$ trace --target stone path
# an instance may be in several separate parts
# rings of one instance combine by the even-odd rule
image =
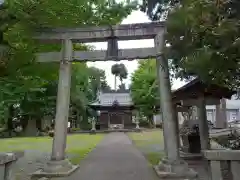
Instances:
[[[109,133],[104,139],[89,155],[86,159],[81,162],[79,170],[73,174],[69,177],[65,178],[56,178],[56,180],[80,180],[78,179],[87,180],[159,180],[156,175],[152,168],[144,157],[141,152],[136,149],[129,139],[128,136],[123,133]]]

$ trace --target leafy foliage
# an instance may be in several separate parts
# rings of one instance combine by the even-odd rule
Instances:
[[[159,105],[158,84],[156,80],[156,74],[157,76],[156,67],[156,62],[153,58],[149,60],[145,60],[139,61],[139,65],[138,69],[134,72],[131,79],[132,83],[130,88],[131,90],[131,96],[134,103],[137,108],[147,117],[152,116],[155,112],[156,114],[156,106]]]
[[[1,87],[0,100],[0,113],[2,119],[6,119],[8,107],[14,105],[19,105],[18,112],[23,115],[34,116],[41,118],[46,114],[55,114],[57,85],[58,79],[58,65],[54,63],[46,63],[40,64],[35,61],[34,53],[39,52],[43,52],[56,51],[60,50],[60,45],[56,44],[40,44],[40,42],[33,41],[32,37],[35,31],[43,28],[62,27],[80,27],[117,24],[133,10],[136,6],[136,2],[122,1],[118,3],[106,0],[97,1],[93,0],[71,0],[65,1],[53,0],[49,1],[37,0],[28,1],[6,0],[4,4],[0,6],[0,83]],[[89,68],[84,64],[73,64],[73,68],[71,94],[71,112],[80,111],[82,115],[86,114],[86,110],[87,104],[95,99],[97,91],[101,88],[108,88],[105,78],[104,72],[98,69]],[[90,48],[81,44],[74,44],[74,49],[81,50]]]
[[[208,0],[202,0],[198,1],[190,0],[145,0],[143,6],[143,11],[147,12],[150,18],[154,20],[158,20],[167,16],[167,27],[166,42],[169,46],[165,50],[165,54],[167,58],[172,60],[173,69],[178,77],[190,79],[197,76],[202,80],[208,83],[214,83],[232,88],[238,88],[239,86],[239,39],[239,29],[240,3],[236,0],[228,1],[224,0],[222,1],[216,0],[212,1]]]
[[[124,64],[120,63],[122,64],[114,64],[111,69],[112,74],[115,76],[115,91],[116,89],[116,79],[118,76],[121,82],[122,85],[123,83],[123,79],[126,79],[128,75],[128,73],[127,69]]]
[[[142,11],[147,13],[147,14],[150,18],[152,20],[166,19],[166,17],[168,14],[169,9],[178,4],[182,1],[178,0],[143,0],[143,2],[141,6],[141,9]]]
[[[127,79],[128,73],[127,69],[124,64],[120,63],[122,64],[119,64],[119,68],[120,70],[119,77],[122,85],[123,82],[123,79]]]
[[[230,87],[239,87],[239,68],[240,70],[239,61],[239,23],[237,11],[239,12],[237,5],[229,10],[229,5],[233,2],[225,1],[221,2],[204,0],[199,1],[187,0],[181,2],[181,6],[175,8],[175,10],[171,12],[168,18],[167,25],[168,33],[166,37],[167,42],[172,46],[166,49],[167,55],[169,59],[173,59],[174,69],[180,77],[189,78],[196,76],[200,77],[203,81],[212,82]]]

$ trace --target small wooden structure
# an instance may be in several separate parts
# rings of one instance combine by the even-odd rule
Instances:
[[[194,120],[198,123],[200,136],[201,146],[199,150],[198,151],[210,149],[209,130],[209,125],[207,120],[206,109],[206,105],[217,105],[220,103],[220,99],[225,98],[231,98],[236,92],[225,87],[220,86],[218,85],[212,84],[208,85],[197,78],[178,89],[172,92],[172,94],[173,104],[182,106],[183,107],[196,107],[197,111],[195,115],[196,119],[195,120],[192,116],[192,120]],[[184,149],[188,149],[188,147],[184,147]]]
[[[185,106],[190,105],[190,106],[195,105],[197,104],[200,97],[204,97],[206,101],[206,105],[212,105],[219,104],[219,100],[223,98],[230,99],[234,93],[235,95],[237,91],[230,90],[229,88],[213,84],[209,85],[203,82],[198,78],[196,78],[185,85],[172,92],[172,95],[173,103],[180,103]]]

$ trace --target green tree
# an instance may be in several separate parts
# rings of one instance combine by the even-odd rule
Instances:
[[[123,83],[123,79],[126,79],[128,75],[128,73],[127,69],[124,64],[120,63],[122,64],[117,64],[117,63],[113,65],[112,66],[111,71],[112,73],[115,77],[115,81],[114,85],[115,83],[114,87],[116,91],[117,87],[117,78],[118,76],[122,85]]]
[[[103,90],[110,89],[110,88],[106,80],[106,78],[105,71],[101,69],[99,69],[95,67],[90,67],[88,68],[89,70],[89,77],[90,83],[92,87],[93,93],[91,93],[95,96],[93,98],[92,96],[92,101],[96,100],[96,96],[98,92],[98,91]]]
[[[128,73],[127,69],[125,65],[121,63],[120,65],[119,63],[119,78],[122,85],[123,83],[123,79],[127,79]]]
[[[167,16],[167,27],[166,42],[169,46],[165,48],[165,54],[167,58],[172,60],[172,67],[177,77],[180,77],[186,79],[190,79],[194,77],[198,77],[207,83],[214,83],[232,88],[239,88],[239,73],[240,69],[239,64],[239,28],[240,4],[237,0],[229,1],[218,1],[202,0],[198,1],[188,0],[177,1],[173,0],[146,0],[144,6],[143,10],[147,11],[149,16],[153,19],[159,19],[163,14],[164,11]],[[158,8],[158,10],[154,12],[154,8]]]
[[[32,110],[40,107],[44,112],[41,116],[54,106],[49,103],[49,98],[55,99],[58,77],[58,65],[49,63],[41,64],[35,62],[34,52],[46,52],[56,50],[60,50],[60,46],[55,44],[47,45],[32,40],[32,36],[35,31],[42,28],[61,27],[77,27],[103,25],[117,24],[135,8],[135,3],[129,3],[124,1],[119,3],[113,3],[107,0],[99,1],[78,0],[62,1],[55,0],[49,1],[42,1],[38,0],[28,1],[18,1],[6,0],[4,4],[0,8],[0,43],[1,47],[0,66],[1,71],[0,76],[1,91],[0,96],[1,103],[0,108],[2,119],[6,119],[5,115],[9,108],[14,104],[20,104],[21,114],[35,112]],[[86,83],[85,80],[82,84],[74,83],[71,92],[75,98],[73,102],[77,101],[80,104],[78,100],[85,101],[81,104],[86,104],[84,97],[87,101],[95,95],[90,95],[84,91],[77,91],[78,87],[85,90]],[[88,48],[80,44],[74,44],[75,49]],[[35,90],[43,87],[47,87],[45,92],[40,92]],[[55,96],[45,94],[50,91],[55,92]],[[40,98],[40,102],[33,100]],[[83,92],[83,95],[79,95]],[[82,67],[76,68],[81,69]]]
[[[239,11],[236,7],[228,12],[227,9],[232,2],[221,3],[218,1],[207,1],[203,0],[199,1],[187,0],[182,2],[182,6],[171,12],[169,15],[167,23],[168,33],[166,37],[167,42],[172,45],[166,49],[166,55],[168,58],[173,60],[173,67],[178,76],[184,78],[199,77],[204,81],[210,83],[214,83],[232,88],[239,88],[239,77],[240,67],[239,59],[240,55],[239,50],[239,26],[237,22],[239,21]],[[235,15],[231,15],[234,11]]]
[[[130,88],[131,92],[131,96],[134,104],[144,116],[148,117],[149,123],[152,124],[153,116],[156,112],[156,108],[155,107],[159,105],[158,84],[157,85],[156,74],[157,76],[156,67],[156,60],[152,59],[150,60],[143,60],[139,61],[139,66],[137,70],[133,73],[131,80],[131,84]]]
[[[114,64],[113,66],[112,64],[111,71],[115,78],[114,83],[114,88],[116,91],[117,87],[117,77],[119,76],[120,72],[119,64]]]
[[[87,67],[86,63],[80,63],[76,64],[73,64],[72,82],[71,93],[70,117],[73,119],[74,117],[77,121],[77,123],[81,124],[83,128],[87,126],[88,128],[88,119],[87,117],[92,115],[92,111],[89,107],[88,105],[96,100],[97,96],[97,94],[102,88],[102,83],[105,87],[103,88],[109,87],[106,81],[106,78],[105,73],[103,70],[93,67]]]

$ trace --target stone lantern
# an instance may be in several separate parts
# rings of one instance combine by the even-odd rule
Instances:
[[[92,117],[91,119],[91,123],[92,127],[91,131],[94,132],[96,131],[96,117]]]
[[[94,132],[95,134],[96,130],[96,122],[98,118],[100,115],[100,111],[97,111],[96,114],[96,116],[91,118],[91,122],[92,126],[91,132]]]
[[[140,116],[138,112],[137,115],[135,117],[136,130],[140,130],[140,125],[139,127],[140,121],[139,123]]]

